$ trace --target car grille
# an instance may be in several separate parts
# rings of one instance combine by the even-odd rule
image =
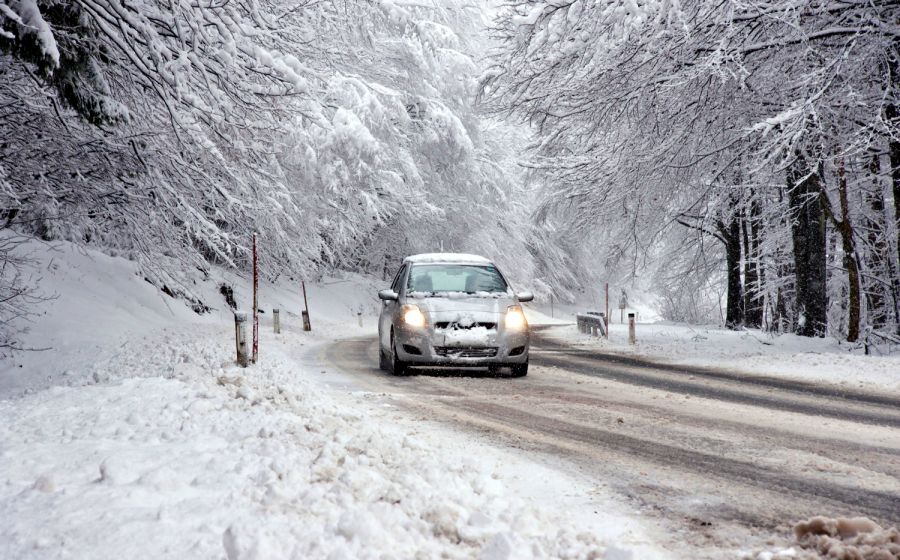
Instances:
[[[438,356],[447,357],[476,358],[481,358],[496,357],[498,350],[496,347],[434,347],[435,352]]]
[[[489,330],[492,330],[496,328],[496,322],[476,322],[464,327],[458,323],[445,321],[440,321],[435,323],[435,327],[438,329],[460,329],[465,330],[478,327],[483,327]]]

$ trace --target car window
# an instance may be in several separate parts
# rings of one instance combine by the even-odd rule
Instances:
[[[494,266],[490,265],[433,264],[412,265],[407,282],[407,291],[430,294],[451,293],[466,293],[470,294],[485,293],[507,293],[507,284]]]
[[[396,274],[391,285],[391,288],[394,292],[399,293],[401,284],[401,279],[403,275],[405,269],[405,265],[402,265]]]

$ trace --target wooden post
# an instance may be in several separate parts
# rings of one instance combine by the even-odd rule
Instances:
[[[234,313],[235,323],[235,337],[236,345],[237,363],[242,367],[248,367],[248,357],[246,335],[246,326],[247,316],[245,312],[238,312],[240,311]]]
[[[277,308],[273,310],[273,326],[275,334],[280,334],[281,330],[280,319],[280,312]]]
[[[605,283],[605,313],[604,317],[605,329],[605,336],[608,340],[609,336],[609,306],[608,283]]]
[[[305,285],[305,281],[302,281],[302,289],[303,293],[305,310],[302,311],[303,327],[304,331],[311,331],[311,327],[307,297]]]
[[[258,310],[258,277],[257,254],[257,245],[256,232],[253,235],[253,319],[253,333],[252,356],[252,362],[257,364],[258,354],[258,337],[259,333]]]
[[[552,319],[554,316],[554,307],[553,296],[551,292],[550,296],[551,316]]]
[[[636,344],[635,321],[635,313],[628,313],[629,321],[629,344],[633,345]]]

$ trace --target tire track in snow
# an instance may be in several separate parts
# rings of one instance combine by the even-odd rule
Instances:
[[[601,363],[609,367],[620,367],[624,366],[651,370],[658,373],[673,374],[682,380],[686,376],[693,376],[705,379],[737,383],[743,386],[782,390],[786,392],[868,405],[879,405],[895,411],[900,410],[900,399],[887,395],[875,394],[800,381],[735,372],[709,368],[663,363],[637,358],[573,347],[547,336],[542,336],[541,332],[548,327],[534,327],[532,342],[532,352],[538,356],[557,355],[582,358]]]
[[[723,376],[705,371],[701,374],[697,370],[661,369],[659,365],[636,365],[630,361],[625,365],[619,363],[619,356],[613,359],[606,355],[587,353],[568,354],[562,351],[546,353],[538,346],[531,359],[533,364],[559,368],[585,375],[646,387],[705,398],[816,416],[822,416],[862,423],[900,428],[900,401],[889,398],[854,394],[851,399],[844,393],[781,380],[751,377],[736,379],[729,374]]]
[[[637,457],[665,468],[679,467],[694,474],[703,474],[752,487],[764,489],[766,493],[787,494],[803,500],[813,495],[818,501],[832,503],[838,511],[847,507],[874,518],[892,523],[900,522],[900,496],[894,493],[870,491],[796,476],[752,463],[696,451],[665,443],[652,441],[615,431],[566,422],[520,409],[477,400],[454,401],[453,406],[504,423],[525,428],[578,443],[598,447],[604,451]]]

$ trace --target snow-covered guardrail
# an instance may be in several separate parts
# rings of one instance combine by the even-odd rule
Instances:
[[[576,319],[578,330],[583,333],[599,336],[606,336],[606,323],[604,313],[593,311],[587,311],[589,312],[576,314]]]

